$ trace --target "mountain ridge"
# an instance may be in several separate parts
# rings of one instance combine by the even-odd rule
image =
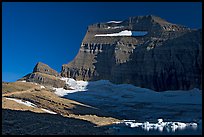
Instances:
[[[69,77],[78,80],[88,80],[88,81],[104,79],[109,80],[114,83],[126,83],[141,87],[152,89],[157,91],[172,90],[177,90],[181,89],[186,90],[194,88],[201,88],[201,79],[202,63],[201,59],[202,51],[202,29],[191,29],[187,27],[167,22],[167,21],[159,17],[151,15],[143,16],[130,17],[122,21],[112,21],[104,23],[97,23],[89,25],[77,55],[71,62],[62,65],[61,72],[58,74],[52,71],[57,77]],[[142,35],[120,35],[129,31],[133,32],[144,31],[148,34]],[[40,71],[40,73],[46,73],[48,72]],[[40,65],[42,68],[46,66]],[[109,34],[114,34],[114,37]]]
[[[191,44],[196,45],[196,44],[201,46],[201,36],[200,30],[195,30],[182,26],[173,24],[166,21],[158,17],[152,16],[140,16],[138,17],[132,17],[119,23],[102,23],[94,24],[89,26],[86,34],[83,40],[79,51],[77,55],[74,60],[69,63],[62,66],[61,76],[66,77],[70,77],[79,80],[93,80],[106,79],[110,80],[115,83],[128,83],[133,84],[137,86],[149,88],[157,91],[177,89],[190,89],[194,87],[198,87],[201,88],[201,83],[200,81],[201,77],[197,75],[201,73],[201,61],[198,62],[199,66],[199,70],[195,72],[191,72],[192,71],[188,69],[192,75],[196,74],[195,79],[198,79],[198,84],[197,84],[191,80],[187,80],[187,83],[195,83],[190,86],[186,84],[185,80],[176,86],[171,81],[178,81],[186,78],[181,69],[178,74],[172,74],[168,75],[168,70],[167,68],[171,69],[175,67],[175,65],[171,63],[168,63],[170,57],[171,59],[173,55],[174,60],[179,64],[181,62],[188,62],[189,58],[182,58],[181,61],[175,56],[180,56],[182,57],[191,54],[191,47],[195,50],[193,54],[200,53],[201,49],[199,46],[193,46],[184,41],[189,41]],[[96,34],[101,34],[105,33],[109,34],[119,32],[122,30],[127,30],[127,29],[135,31],[146,31],[149,33],[145,36],[131,37],[133,36],[128,37],[124,36],[112,37],[105,36],[99,37],[95,37]],[[161,51],[158,49],[163,49],[164,44],[167,48],[169,50],[164,52],[168,55],[162,55],[161,59],[168,57],[165,61],[159,63],[161,68],[163,68],[159,70],[162,72],[151,72],[157,68],[155,68],[158,63],[156,60],[151,58],[155,55],[159,55]],[[159,80],[158,76],[163,75],[162,73],[166,73],[166,78],[162,78],[166,83],[166,85],[170,84],[170,86],[163,87],[161,82],[158,87],[158,82],[154,82]],[[175,39],[179,42],[179,46],[174,46],[176,52],[172,54],[170,51],[172,50],[171,45],[169,41],[175,41]],[[150,66],[142,76],[140,76],[138,68],[148,68]],[[138,60],[137,62],[127,63],[125,62],[130,62],[130,56],[136,56],[138,57],[132,60]],[[152,17],[158,21],[162,20],[163,24],[161,25],[151,21]],[[105,29],[109,27],[107,26],[113,27],[120,26],[122,23],[124,26],[123,28],[111,29]],[[183,53],[179,48],[183,49],[188,51],[188,53]],[[170,75],[173,75],[173,77],[183,77],[181,78],[174,78],[172,79]],[[145,63],[148,58],[149,60],[153,60],[148,62],[149,64]],[[187,50],[184,44],[188,44],[188,48]],[[196,38],[200,43],[196,43],[195,40]],[[181,37],[186,35],[189,36],[185,38]],[[154,50],[158,52],[153,55]],[[196,66],[191,66],[192,68],[196,68]],[[121,63],[124,68],[121,68]],[[143,54],[140,55],[141,50]],[[135,54],[138,53],[140,57]],[[147,56],[144,59],[144,55]],[[181,67],[187,67],[186,65]],[[192,37],[194,35],[197,37]],[[178,40],[181,38],[183,40]],[[126,26],[124,25],[126,22]],[[138,62],[140,59],[140,63]],[[138,72],[134,71],[138,70]]]

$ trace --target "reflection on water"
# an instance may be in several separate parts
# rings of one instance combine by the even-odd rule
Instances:
[[[193,123],[173,122],[164,122],[163,119],[158,119],[158,122],[156,123],[152,123],[148,122],[148,121],[143,123],[139,123],[134,120],[123,120],[122,122],[116,123],[117,124],[113,126],[112,129],[116,129],[114,130],[118,132],[116,134],[154,134],[182,134],[180,135],[189,134],[201,134],[202,132],[202,128],[201,123]]]

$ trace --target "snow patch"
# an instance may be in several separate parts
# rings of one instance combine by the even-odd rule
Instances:
[[[45,112],[52,114],[57,114],[57,113],[43,108],[40,109],[43,110]]]
[[[143,36],[147,34],[149,32],[143,31],[134,31],[124,30],[122,31],[117,33],[107,34],[98,34],[94,35],[97,37],[98,36]]]
[[[6,98],[6,99],[14,101],[20,104],[23,104],[30,107],[38,107],[36,105],[28,101],[23,101],[19,99],[10,98]]]
[[[74,79],[70,78],[62,78],[60,79],[65,80],[66,84],[67,84],[74,90],[66,90],[62,88],[53,88],[58,96],[64,96],[70,93],[81,92],[85,91],[89,92],[95,96],[97,95],[100,96],[109,97],[118,99],[122,101],[133,101],[151,103],[165,103],[176,104],[174,103],[181,104],[202,104],[202,91],[198,89],[195,88],[191,90],[187,91],[180,90],[172,91],[156,92],[152,90],[144,88],[137,87],[130,84],[114,84],[107,80],[102,80],[87,82],[89,81],[75,81]],[[91,94],[90,97],[92,96]]]
[[[30,107],[37,108],[37,105],[34,104],[28,101],[23,101],[19,99],[11,98],[6,98],[6,99],[14,101],[20,104],[22,104]],[[43,110],[45,112],[52,114],[57,114],[57,113],[43,108],[40,109]]]
[[[108,21],[110,22],[106,22],[109,23],[121,23],[123,21]]]
[[[66,78],[62,77],[61,80],[65,81],[66,83],[72,90],[66,90],[63,88],[52,88],[55,90],[55,94],[57,94],[59,96],[64,96],[70,93],[72,93],[82,91],[87,91],[86,87],[88,84],[88,82],[86,81],[75,81],[74,79],[70,78]]]
[[[123,28],[125,26],[120,26],[112,27],[108,26],[108,27],[104,29],[114,29]]]

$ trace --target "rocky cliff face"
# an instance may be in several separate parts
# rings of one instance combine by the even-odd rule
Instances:
[[[41,62],[38,62],[34,68],[33,71],[33,73],[38,72],[46,74],[55,76],[59,76],[58,72],[51,68],[47,65]]]
[[[47,65],[41,62],[38,62],[34,68],[32,73],[28,74],[22,78],[18,80],[20,81],[24,80],[28,82],[33,82],[45,85],[46,86],[54,87],[59,88],[66,86],[65,81],[64,81],[60,79],[60,76],[55,70],[51,68]]]
[[[79,52],[73,61],[62,66],[61,76],[66,77],[70,77],[79,80],[90,80],[107,79],[115,83],[130,83],[140,87],[150,88],[157,91],[183,89],[201,88],[201,78],[202,62],[201,58],[202,52],[202,47],[201,30],[192,30],[183,26],[170,23],[158,17],[149,15],[151,16],[144,16],[130,17],[129,19],[122,21],[115,21],[90,25],[82,42]]]

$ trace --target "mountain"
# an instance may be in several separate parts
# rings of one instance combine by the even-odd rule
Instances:
[[[87,80],[89,81],[103,79],[109,80],[114,83],[128,83],[137,86],[152,89],[157,91],[172,90],[180,90],[178,89],[186,90],[196,88],[201,88],[201,80],[202,62],[201,58],[202,54],[202,45],[201,30],[191,29],[184,26],[171,23],[159,17],[151,15],[143,16],[131,17],[123,21],[113,21],[93,24],[89,26],[78,53],[74,60],[67,64],[63,64],[60,75],[63,77],[69,77],[78,80]]]
[[[34,68],[32,73],[28,74],[22,78],[17,81],[24,81],[24,80],[28,82],[33,82],[41,84],[52,87],[56,87],[56,88],[60,87],[64,87],[65,86],[65,82],[62,80],[60,78],[59,74],[55,70],[51,68],[47,65],[41,62],[38,62]]]
[[[165,135],[201,134],[202,130],[202,99],[201,80],[202,62],[201,58],[202,54],[202,41],[201,37],[202,30],[191,29],[181,25],[173,24],[159,17],[150,15],[146,16],[131,17],[123,21],[112,21],[90,25],[84,38],[78,53],[74,60],[67,64],[63,64],[60,74],[45,63],[39,62],[35,65],[33,71],[15,82],[2,82],[2,107],[3,111],[2,116],[2,134],[41,135],[60,134],[64,135],[87,134],[113,135],[136,134],[158,134]],[[156,91],[166,91],[164,92],[154,92]],[[158,122],[154,123],[156,119]]]

